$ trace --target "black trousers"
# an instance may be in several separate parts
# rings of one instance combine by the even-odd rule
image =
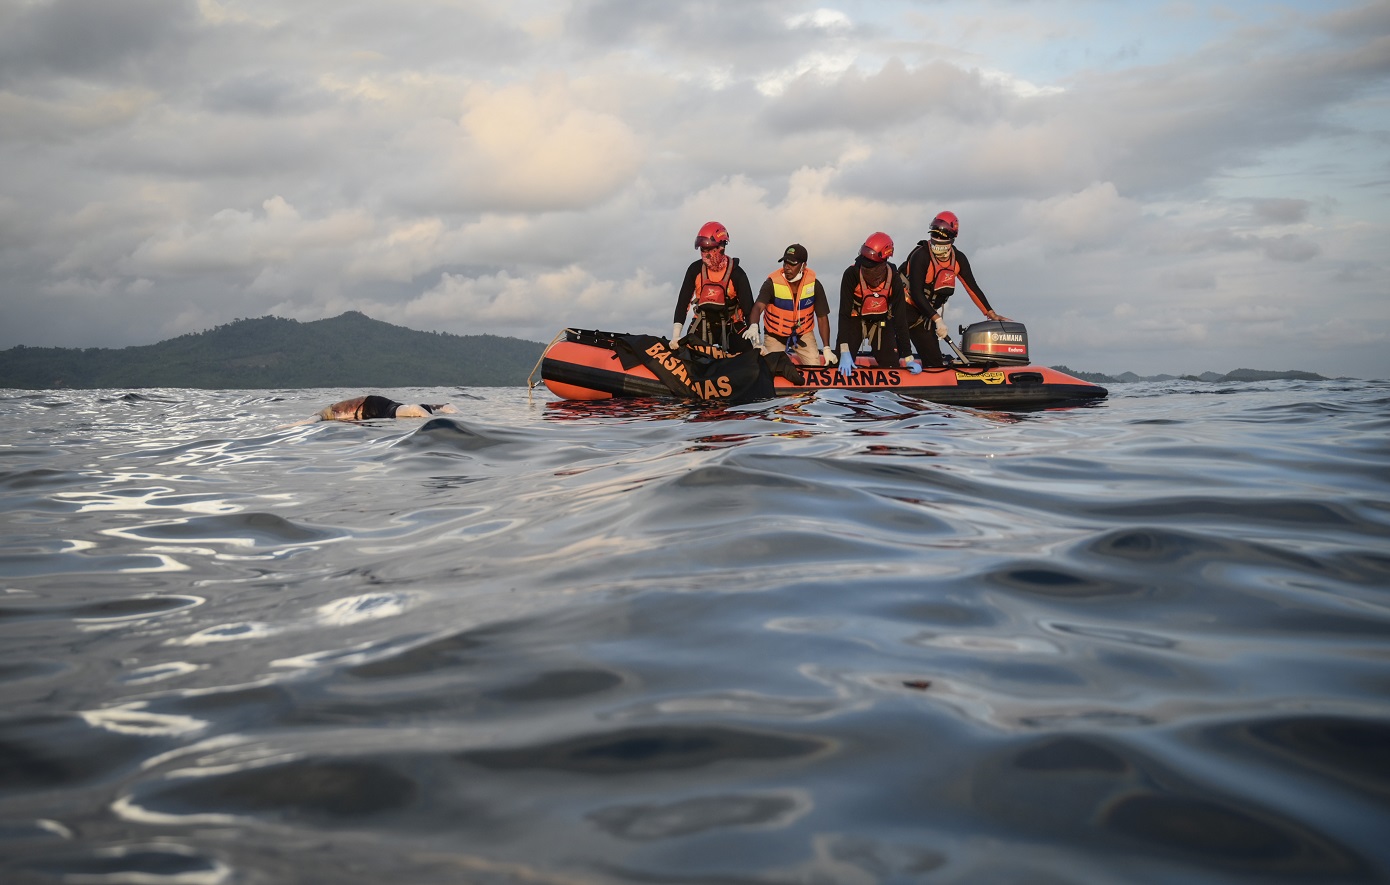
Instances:
[[[711,344],[718,345],[732,355],[752,349],[753,345],[741,335],[747,328],[747,324],[735,324],[728,316],[704,314],[697,314],[688,331],[698,335]]]
[[[945,365],[935,330],[935,323],[924,318],[920,318],[915,324],[909,326],[909,335],[923,365],[927,367],[940,367]]]
[[[856,354],[867,336],[878,367],[889,368],[898,368],[900,357],[888,321],[861,321],[849,322],[849,328],[845,330],[845,342],[849,345],[851,357]]]

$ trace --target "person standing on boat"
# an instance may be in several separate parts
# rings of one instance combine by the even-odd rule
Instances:
[[[748,321],[753,309],[753,297],[747,275],[739,265],[739,259],[726,256],[726,248],[730,239],[727,229],[720,222],[711,221],[701,227],[694,241],[702,256],[688,267],[679,292],[670,340],[673,348],[680,339],[686,318],[693,310],[694,316],[689,331],[731,353],[746,352],[755,345],[758,336],[756,327],[750,326]]]
[[[841,281],[837,346],[839,353],[839,370],[846,379],[854,372],[854,356],[867,338],[879,367],[907,367],[914,375],[921,371],[921,364],[912,359],[906,317],[907,313],[901,277],[889,259],[893,253],[893,242],[887,233],[875,232],[866,239],[855,262],[844,271]]]
[[[953,212],[943,210],[932,222],[929,239],[919,241],[902,266],[902,272],[907,281],[906,295],[907,316],[910,338],[925,365],[935,367],[944,366],[938,339],[944,339],[950,334],[942,317],[943,306],[953,293],[958,280],[984,315],[990,320],[1009,321],[991,307],[975,278],[968,259],[953,245],[959,231],[959,220]]]
[[[781,258],[782,268],[773,271],[763,283],[754,304],[749,327],[756,332],[760,318],[764,331],[761,353],[765,355],[780,352],[795,353],[801,365],[816,366],[835,364],[835,357],[830,342],[829,305],[823,285],[807,265],[808,251],[800,243],[787,246]],[[816,349],[813,328],[818,330],[823,347],[819,354]]]

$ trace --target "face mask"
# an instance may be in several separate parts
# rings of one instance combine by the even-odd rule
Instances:
[[[881,285],[888,275],[888,264],[886,262],[866,267],[863,272],[864,279],[870,286],[877,286]]]
[[[718,273],[723,270],[727,262],[727,258],[722,249],[716,249],[702,253],[702,259],[708,269],[712,272]]]
[[[950,242],[940,243],[933,241],[930,245],[931,254],[938,259],[945,260],[951,253],[953,247]]]

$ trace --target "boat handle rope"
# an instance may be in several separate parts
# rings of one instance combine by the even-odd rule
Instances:
[[[531,392],[538,384],[533,380],[543,361],[546,354],[561,338],[576,330],[565,328],[560,331],[545,347],[528,377],[528,404],[531,400]]]

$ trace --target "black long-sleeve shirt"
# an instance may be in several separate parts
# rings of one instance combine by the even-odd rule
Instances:
[[[679,291],[673,322],[684,324],[688,317],[691,301],[695,293],[696,283],[703,264],[702,260],[697,259],[688,267]],[[730,257],[733,266],[731,273],[734,291],[745,322],[751,315],[754,301],[750,283],[746,274],[739,265],[739,259]]]
[[[908,276],[907,300],[911,307],[928,319],[941,309],[953,292],[953,288],[937,291],[927,290],[925,285],[927,270],[931,263],[930,241],[922,240],[908,257],[903,269]],[[982,313],[988,315],[992,308],[975,278],[965,253],[956,248],[955,255],[959,268],[957,277]]]

